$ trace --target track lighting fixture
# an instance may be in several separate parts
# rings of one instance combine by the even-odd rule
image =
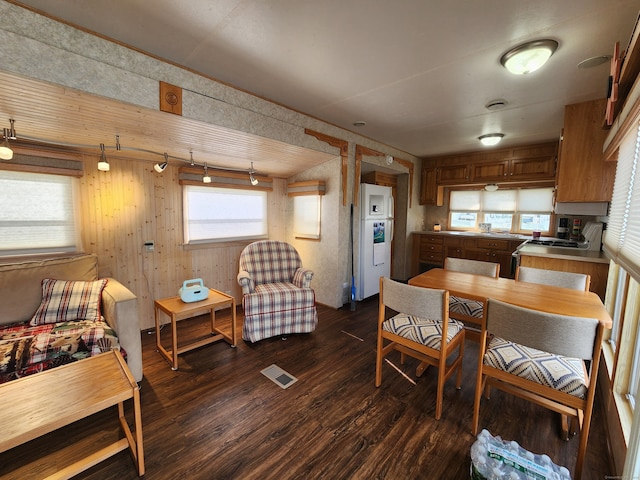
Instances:
[[[154,170],[159,173],[162,173],[166,168],[168,164],[168,155],[165,151],[164,156],[165,161],[161,163],[156,163],[154,166]]]
[[[255,175],[255,171],[253,167],[253,162],[251,162],[251,167],[249,171],[249,176],[251,185],[254,186],[258,185],[259,181],[255,178],[254,173]]]
[[[100,145],[101,153],[101,155],[100,159],[98,163],[98,170],[101,171],[105,171],[105,172],[110,170],[110,166],[107,160],[105,152],[105,146],[102,142]]]
[[[8,139],[15,140],[16,136],[14,126],[14,120],[10,119],[10,129],[4,128],[3,131],[3,141],[0,147],[0,159],[5,160],[11,160],[13,157],[13,150],[10,148]]]
[[[207,165],[208,164],[204,163],[204,174],[202,179],[203,183],[211,183],[211,178],[208,174],[207,169]]]
[[[190,166],[193,167],[195,165],[193,157],[193,153],[194,152],[190,151]]]

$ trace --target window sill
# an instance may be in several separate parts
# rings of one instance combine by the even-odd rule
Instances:
[[[630,435],[633,418],[633,411],[629,402],[624,395],[616,392],[615,386],[612,385],[612,392],[611,392],[614,402],[614,406],[616,410],[624,438],[625,446],[629,446]],[[602,349],[604,364],[607,371],[607,376],[612,384],[611,379],[615,354],[611,346],[608,342],[603,342]]]

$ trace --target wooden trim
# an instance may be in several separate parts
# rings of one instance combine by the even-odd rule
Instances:
[[[266,191],[273,191],[273,179],[267,176],[253,175],[260,182],[255,186],[251,185],[248,173],[219,170],[212,168],[208,168],[207,171],[212,180],[211,183],[203,183],[201,179],[204,172],[203,167],[179,167],[179,185],[188,185],[214,187],[242,189],[250,189]]]
[[[320,180],[313,180],[311,181],[307,181],[291,183],[287,185],[287,193],[288,197],[300,196],[319,195],[325,195],[325,182]]]
[[[325,142],[334,147],[339,148],[342,161],[341,170],[343,202],[343,206],[346,206],[348,174],[348,141],[343,140],[318,132],[305,128],[305,134],[310,135],[321,141]]]
[[[182,116],[182,88],[165,82],[159,81],[159,108],[161,111],[171,113],[177,115]]]
[[[412,206],[413,186],[414,168],[414,164],[409,161],[394,157],[394,161],[395,161],[405,167],[409,170],[409,208],[413,207]]]
[[[84,177],[84,162],[83,155],[79,153],[72,153],[58,149],[33,146],[25,146],[12,144],[12,148],[14,152],[14,159],[0,162],[0,170],[18,171],[78,177]]]
[[[354,206],[358,205],[359,192],[359,188],[361,172],[362,157],[364,155],[377,157],[378,156],[384,157],[385,154],[360,145],[356,143],[355,152],[355,174],[354,181],[353,202]]]
[[[604,151],[604,157],[605,161],[617,161],[617,151],[623,139],[630,130],[635,126],[636,128],[640,117],[640,96],[634,104],[612,139]]]

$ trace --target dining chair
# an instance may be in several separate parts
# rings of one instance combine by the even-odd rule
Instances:
[[[447,270],[498,278],[501,264],[497,263],[451,257],[446,257],[444,263],[444,269]],[[451,295],[450,298],[450,316],[458,320],[476,325],[480,323],[480,321],[483,316],[483,302]],[[478,339],[479,331],[477,328],[466,325],[468,332],[474,334],[474,339]]]
[[[531,267],[518,266],[516,270],[515,280],[525,282],[549,285],[579,290],[589,291],[590,283],[590,275],[578,273],[550,270]]]
[[[444,383],[457,370],[456,388],[460,389],[461,383],[465,333],[463,323],[449,317],[449,291],[412,286],[381,277],[380,284],[375,386],[379,387],[382,382],[382,361],[392,350],[401,352],[401,364],[406,354],[421,361],[421,367],[415,375],[420,376],[424,370],[424,366],[435,366],[438,372],[437,381],[436,406],[435,419],[440,420],[442,411]],[[387,308],[396,314],[387,319]],[[447,361],[453,354],[453,360]]]
[[[604,325],[596,319],[553,314],[516,306],[496,300],[488,299],[485,305],[482,327],[474,403],[472,433],[476,435],[479,428],[480,403],[483,391],[488,398],[489,390],[484,388],[491,386],[572,418],[580,433],[580,437],[574,476],[575,480],[580,479],[587,444],[595,394]]]

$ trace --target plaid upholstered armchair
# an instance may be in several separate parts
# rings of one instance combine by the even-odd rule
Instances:
[[[269,337],[294,333],[306,333],[314,331],[317,325],[317,313],[315,303],[315,292],[309,287],[314,272],[302,267],[300,256],[293,246],[285,242],[266,240],[251,243],[241,252],[237,280],[242,289],[243,297],[244,320],[242,334],[244,340],[255,342]]]

